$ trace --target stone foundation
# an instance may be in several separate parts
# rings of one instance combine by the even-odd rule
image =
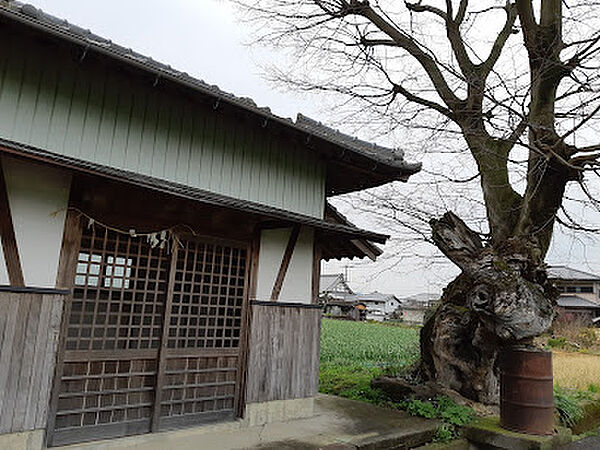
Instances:
[[[35,430],[4,434],[0,434],[0,449],[7,450],[40,450],[44,448],[44,436],[45,430],[39,429],[40,430]]]
[[[301,398],[303,399],[281,400],[259,403],[251,403],[246,405],[244,418],[233,421],[202,425],[171,431],[156,433],[151,433],[107,440],[84,443],[54,448],[74,450],[78,449],[93,450],[143,450],[168,449],[187,450],[198,449],[203,435],[210,433],[225,433],[265,424],[309,417],[314,414],[314,398]],[[44,429],[17,433],[0,434],[0,450],[44,450]]]
[[[246,405],[244,420],[247,426],[256,426],[270,423],[310,417],[314,414],[314,398],[309,398],[288,400],[279,400],[260,403],[251,403]]]

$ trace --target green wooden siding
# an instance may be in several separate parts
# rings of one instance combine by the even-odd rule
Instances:
[[[170,95],[152,86],[152,82],[87,61],[80,63],[75,58],[52,47],[41,46],[27,41],[8,38],[0,40],[0,136],[59,154],[159,178],[230,196],[316,217],[322,217],[325,197],[325,166],[315,155],[298,148],[263,128],[233,120],[219,112],[181,96]]]

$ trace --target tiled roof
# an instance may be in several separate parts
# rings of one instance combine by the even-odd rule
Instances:
[[[344,134],[298,113],[296,121],[274,115],[268,107],[260,107],[250,98],[238,97],[219,88],[155,60],[149,57],[117,44],[88,30],[46,13],[34,6],[14,1],[0,0],[0,15],[34,27],[41,31],[71,42],[82,44],[87,49],[92,49],[100,53],[154,74],[159,78],[164,78],[192,89],[199,93],[213,97],[219,101],[223,101],[269,120],[275,121],[289,128],[303,133],[310,137],[316,137],[392,169],[396,171],[395,179],[405,180],[411,175],[419,171],[421,167],[421,163],[410,163],[404,160],[403,150],[378,146]]]
[[[320,275],[319,286],[319,292],[331,292],[337,285],[342,284],[344,288],[348,290],[347,294],[353,294],[353,293],[345,281],[344,275],[341,273],[337,274],[324,274]]]
[[[560,295],[557,301],[558,305],[562,307],[579,308],[595,308],[600,309],[600,304],[591,301],[581,297],[574,295]]]
[[[439,300],[441,296],[440,294],[424,293],[418,293],[420,294],[416,294],[404,297],[401,298],[402,301],[413,302],[420,302],[424,303],[431,302]]]
[[[600,281],[600,276],[568,267],[563,265],[558,265],[554,266],[549,266],[547,270],[549,279],[569,280],[590,281]]]
[[[334,285],[339,281],[343,280],[343,274],[321,274],[319,282],[319,288],[320,292],[330,291]]]
[[[393,299],[400,303],[399,299],[395,295],[391,294],[385,294],[377,292],[375,292],[368,294],[356,294],[356,299],[360,301],[368,302],[373,301],[387,301]]]

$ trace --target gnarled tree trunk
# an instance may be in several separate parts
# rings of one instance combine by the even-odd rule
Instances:
[[[478,235],[471,230],[454,213],[446,213],[441,220],[432,221],[433,237],[439,248],[462,269],[462,273],[446,288],[438,307],[425,324],[421,332],[421,361],[419,369],[421,377],[454,389],[467,398],[486,404],[498,403],[498,370],[496,362],[498,350],[504,345],[529,344],[534,337],[549,329],[554,316],[555,292],[546,277],[543,261],[527,243],[517,238],[511,238],[499,246],[484,246]]]

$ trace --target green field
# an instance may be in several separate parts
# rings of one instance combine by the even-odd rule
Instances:
[[[370,389],[370,379],[383,374],[395,374],[405,370],[418,359],[419,349],[419,329],[400,326],[394,326],[375,323],[344,321],[323,318],[322,324],[320,370],[320,392],[375,402],[381,401],[380,394]]]

